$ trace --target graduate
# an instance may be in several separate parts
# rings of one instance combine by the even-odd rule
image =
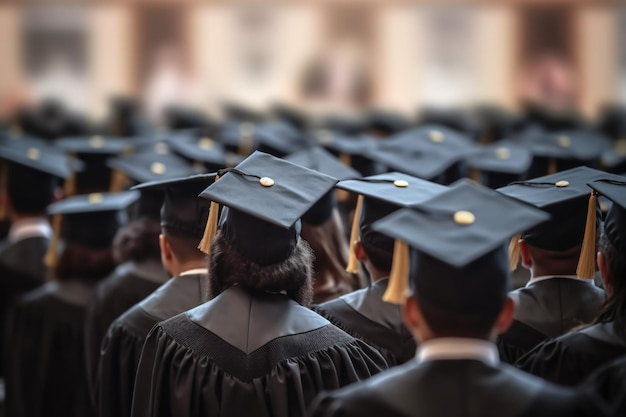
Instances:
[[[548,380],[564,385],[576,385],[591,373],[594,369],[616,357],[626,355],[626,181],[619,182],[599,180],[588,184],[594,191],[610,199],[612,203],[605,219],[599,242],[598,264],[607,294],[607,299],[592,325],[580,330],[571,332],[557,338],[547,340],[518,360],[517,367]]]
[[[603,401],[604,410],[606,415],[610,417],[620,417],[626,415],[626,355],[613,360],[602,366],[580,384],[578,388],[582,393],[582,395],[593,395]]]
[[[110,276],[98,283],[95,294],[88,307],[85,323],[85,344],[88,376],[91,390],[94,388],[102,341],[111,323],[124,312],[150,294],[169,278],[161,262],[159,243],[160,225],[160,211],[163,199],[162,190],[142,190],[140,197],[131,214],[131,221],[119,230],[113,241],[113,252],[117,267]],[[108,165],[114,169],[115,176],[122,176],[121,181],[130,185],[142,182],[161,180],[191,175],[194,171],[183,159],[169,153],[167,143],[157,142],[133,155],[115,158],[108,161]]]
[[[495,339],[511,322],[515,306],[508,294],[511,278],[504,242],[509,234],[533,226],[546,219],[547,215],[539,210],[516,202],[467,180],[461,180],[451,186],[449,190],[411,209],[402,209],[374,224],[373,228],[396,239],[393,268],[385,300],[404,304],[405,320],[419,347],[415,359],[375,376],[368,380],[336,391],[321,394],[311,408],[310,416],[548,416],[571,416],[580,415],[593,405],[570,391],[529,375],[499,361]]]
[[[531,271],[531,278],[525,287],[515,290],[511,295],[516,301],[517,307],[513,323],[507,332],[499,337],[498,344],[501,358],[511,364],[546,339],[559,336],[579,326],[591,323],[599,312],[605,300],[605,292],[594,284],[596,250],[595,245],[597,224],[600,220],[599,205],[586,183],[601,179],[620,180],[624,178],[585,167],[580,167],[542,177],[514,183],[497,190],[503,194],[540,208],[551,214],[551,219],[513,238],[510,248],[512,270],[516,268],[521,254],[522,265]]]
[[[93,415],[86,377],[84,353],[84,318],[87,305],[92,296],[96,283],[108,275],[115,267],[111,245],[116,230],[127,221],[127,208],[137,200],[139,192],[120,193],[97,193],[70,197],[50,205],[47,211],[61,221],[55,221],[55,234],[51,242],[47,260],[51,267],[54,280],[24,295],[17,300],[8,320],[6,385],[7,393],[7,416],[36,416],[81,417]],[[57,236],[64,240],[58,243]]]
[[[358,179],[342,181],[336,187],[360,195],[354,220],[351,255],[349,268],[358,268],[358,262],[362,263],[369,273],[372,282],[368,287],[313,307],[314,310],[348,333],[378,349],[385,358],[390,366],[404,363],[415,355],[416,346],[412,336],[404,325],[402,312],[399,306],[382,300],[382,296],[387,290],[393,255],[394,240],[387,236],[372,230],[372,224],[403,206],[407,207],[419,203],[447,190],[447,187],[395,172]]]
[[[214,181],[215,174],[201,174],[196,176],[144,183],[133,188],[143,191],[161,191],[164,195],[161,212],[161,234],[158,236],[162,263],[171,278],[151,294],[112,322],[102,342],[94,390],[98,415],[120,417],[130,415],[135,376],[143,344],[152,327],[157,323],[205,302],[209,294],[206,255],[197,249],[198,243],[202,237],[209,210],[210,201],[199,198],[198,194]]]
[[[312,296],[312,255],[309,246],[300,236],[300,217],[320,198],[333,188],[338,180],[256,151],[234,169],[219,173],[219,179],[200,194],[212,202],[206,233],[201,243],[202,250],[210,252],[209,269],[211,301],[154,326],[144,345],[135,385],[132,416],[276,416],[302,416],[315,395],[323,389],[333,389],[368,377],[388,367],[377,351],[334,326],[330,322],[308,309]],[[216,225],[217,204],[223,206],[219,220],[219,232],[212,238]]]

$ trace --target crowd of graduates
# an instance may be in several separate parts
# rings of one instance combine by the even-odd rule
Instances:
[[[242,416],[357,416],[624,416],[626,407],[626,108],[606,107],[594,121],[575,113],[551,111],[535,104],[516,114],[494,106],[459,110],[424,109],[414,118],[381,109],[346,115],[313,115],[291,106],[275,105],[263,113],[229,102],[218,119],[187,108],[169,107],[161,125],[150,124],[135,101],[121,97],[112,102],[107,120],[96,123],[51,101],[17,113],[0,124],[0,219],[3,225],[0,251],[0,378],[4,381],[1,413],[9,417]]]

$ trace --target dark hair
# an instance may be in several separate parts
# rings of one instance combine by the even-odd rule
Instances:
[[[118,230],[113,240],[113,252],[114,258],[117,263],[122,263],[131,260],[138,261],[142,261],[146,259],[160,259],[159,235],[161,232],[161,228],[159,219],[148,217],[143,217],[132,221]]]
[[[422,299],[415,297],[418,301],[420,309],[431,330],[439,337],[466,337],[471,338],[486,339],[489,335],[498,317],[499,313],[495,314],[486,312],[466,313],[454,312],[447,309],[441,309]]]
[[[8,175],[7,184],[7,193],[14,211],[20,214],[44,214],[48,205],[53,201],[56,183],[54,178],[47,174],[16,164],[11,164]]]
[[[200,240],[197,236],[185,233],[177,229],[163,226],[162,229],[164,235],[167,239],[174,254],[180,261],[185,262],[197,260],[201,260],[207,256],[197,248]]]
[[[612,290],[610,296],[606,299],[600,312],[594,321],[594,324],[603,322],[614,321],[616,333],[622,338],[626,339],[626,255],[618,250],[610,241],[604,232],[602,233],[599,242],[599,250],[604,256],[607,262],[608,276]]]
[[[53,272],[54,277],[59,280],[75,279],[76,278],[86,281],[97,281],[107,276],[113,271],[116,266],[111,247],[101,248],[92,248],[76,243],[70,242],[66,242],[62,250],[55,268]]]
[[[309,306],[313,295],[312,276],[313,254],[311,248],[305,240],[299,239],[296,248],[290,257],[279,263],[263,266],[243,257],[219,231],[213,240],[209,262],[209,276],[211,287],[211,299],[235,284],[252,292],[278,292],[285,291],[288,296],[302,305]]]
[[[377,245],[375,238],[377,233],[371,232],[366,237],[362,237],[361,242],[363,249],[372,265],[377,269],[381,271],[391,271],[393,256],[393,251],[389,251]]]

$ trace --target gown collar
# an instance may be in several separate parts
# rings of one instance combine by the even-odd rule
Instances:
[[[491,342],[484,340],[465,338],[439,338],[433,339],[420,343],[417,351],[416,358],[419,363],[432,360],[454,360],[471,359],[481,361],[488,365],[495,366],[499,365],[499,356],[496,346]]]

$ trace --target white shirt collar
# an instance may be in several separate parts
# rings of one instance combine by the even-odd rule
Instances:
[[[14,242],[34,237],[40,237],[51,238],[52,234],[52,230],[48,221],[44,218],[26,218],[12,222],[8,236],[9,242]]]
[[[419,344],[416,356],[417,362],[422,362],[432,360],[450,360],[469,359],[478,360],[492,366],[497,366],[499,363],[499,358],[498,351],[495,345],[491,342],[484,340],[465,338],[451,338],[438,338],[426,341]]]
[[[587,279],[581,278],[575,275],[548,275],[546,276],[540,276],[531,278],[527,284],[526,283],[526,287],[528,287],[537,282],[555,278],[563,278],[592,283],[595,281],[592,279]]]
[[[208,273],[208,268],[194,268],[196,269],[191,269],[183,272],[178,275],[178,276],[193,275],[205,274],[206,276]]]

